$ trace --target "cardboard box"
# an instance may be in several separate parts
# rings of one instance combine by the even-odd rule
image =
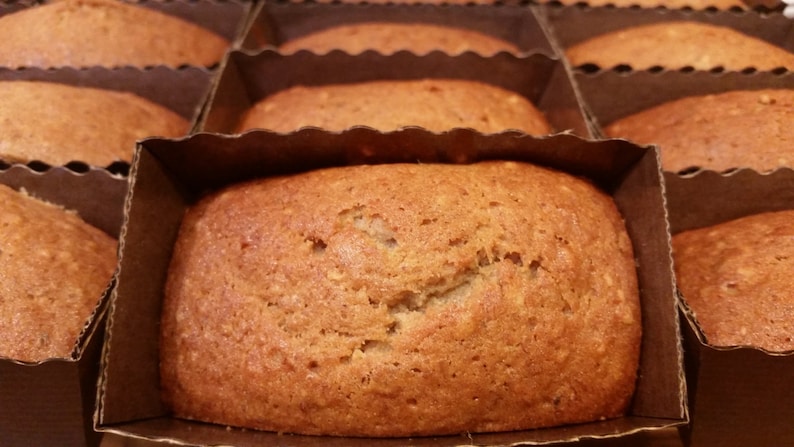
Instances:
[[[682,430],[686,444],[693,447],[706,446],[794,445],[794,386],[794,352],[772,353],[750,347],[717,347],[709,344],[683,301],[681,307],[685,347],[687,380],[689,388],[691,425]],[[766,211],[794,209],[794,171],[785,168],[764,175],[745,168],[726,176],[707,170],[686,177],[669,173],[665,174],[671,233],[707,226]]]
[[[522,58],[504,52],[488,58],[473,53],[451,56],[437,52],[422,56],[404,52],[388,55],[366,52],[356,56],[334,51],[323,56],[301,51],[293,55],[283,55],[271,49],[252,54],[236,51],[231,53],[219,77],[217,86],[211,95],[206,113],[197,127],[200,131],[224,133],[234,133],[236,125],[242,114],[258,100],[284,89],[297,85],[311,86],[385,80],[405,80],[431,78],[445,78],[474,80],[501,87],[524,96],[542,111],[556,132],[568,132],[585,137],[593,135],[565,65],[540,53]]]
[[[216,72],[200,67],[184,67],[176,69],[161,66],[144,69],[130,67],[116,68],[94,67],[81,69],[66,68],[43,69],[34,67],[19,70],[0,67],[0,81],[36,81],[56,83],[79,87],[87,87],[128,92],[161,105],[179,114],[191,123],[191,129],[194,127],[208,98]],[[118,162],[105,167],[113,173],[127,174],[130,163]],[[134,151],[135,147],[134,140],[129,146],[130,154]],[[85,169],[76,166],[82,163],[78,159],[76,164],[70,166],[76,169]],[[74,123],[76,127],[82,123]]]
[[[132,169],[132,189],[128,198],[118,280],[112,299],[96,415],[96,428],[100,431],[137,439],[160,440],[181,444],[254,446],[260,445],[401,445],[405,443],[436,446],[470,444],[482,445],[537,444],[575,441],[587,438],[612,438],[674,427],[686,423],[685,387],[662,184],[655,150],[638,147],[623,141],[590,142],[567,134],[538,139],[514,132],[487,136],[463,129],[437,134],[414,128],[384,134],[363,127],[331,134],[310,128],[289,135],[256,131],[237,137],[201,133],[183,140],[150,139],[140,143]],[[636,251],[644,330],[638,385],[628,417],[565,427],[515,432],[407,439],[357,439],[283,435],[173,419],[160,399],[158,338],[161,301],[171,252],[184,211],[203,192],[246,179],[340,165],[389,162],[459,163],[487,159],[508,159],[529,161],[587,177],[611,193],[623,214]]]
[[[632,8],[597,7],[547,7],[540,9],[539,17],[550,27],[549,35],[560,53],[564,53],[565,49],[589,38],[609,32],[634,26],[680,20],[728,27],[745,34],[759,38],[794,53],[794,23],[778,12],[763,14],[750,11],[737,13],[732,11],[703,11]],[[614,67],[600,67],[605,70]]]
[[[350,4],[334,3],[330,4],[299,2],[285,3],[261,2],[253,15],[252,24],[241,44],[241,50],[256,51],[266,48],[274,49],[288,40],[329,27],[357,23],[424,23],[470,30],[500,38],[515,45],[523,53],[538,53],[555,56],[545,31],[540,25],[533,10],[525,6],[515,5],[469,5],[401,4]]]
[[[108,290],[105,296],[97,296],[98,302],[82,333],[75,341],[75,348],[69,358],[51,359],[35,363],[22,362],[6,358],[0,359],[0,438],[3,446],[94,446],[99,444],[101,438],[93,430],[92,417],[94,409],[100,355],[104,331],[104,318],[107,307]],[[127,179],[97,168],[78,173],[65,168],[53,168],[40,173],[20,164],[0,170],[0,182],[15,189],[23,188],[31,195],[77,211],[83,219],[113,236],[118,238],[121,229],[124,199],[127,191]]]

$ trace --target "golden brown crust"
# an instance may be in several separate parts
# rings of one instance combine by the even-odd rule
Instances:
[[[697,10],[701,9],[714,8],[724,10],[735,8],[748,9],[748,5],[740,0],[585,0],[555,0],[564,5],[573,5],[581,3],[585,3],[591,7],[600,7],[610,5],[617,7],[629,7],[638,6],[644,8],[652,8],[663,7],[669,9],[691,8]],[[544,4],[552,1],[550,0],[544,0]]]
[[[187,21],[148,8],[114,0],[64,0],[28,8],[0,17],[0,65],[14,67],[31,66],[36,67],[85,66],[145,66],[160,65],[177,66],[189,64],[203,66],[209,66],[219,62],[229,45],[227,39]]]
[[[577,66],[592,63],[604,68],[625,64],[639,70],[660,66],[671,69],[677,69],[690,66],[696,69],[707,70],[721,66],[728,70],[740,70],[751,67],[761,70],[770,70],[781,67],[794,69],[794,54],[760,39],[739,32],[730,28],[702,23],[669,21],[646,25],[630,27],[594,37],[574,45],[567,49],[565,53],[572,65]]]
[[[360,23],[341,25],[313,32],[284,42],[280,47],[281,52],[290,53],[304,49],[319,53],[326,53],[332,50],[339,49],[352,54],[358,54],[367,50],[373,50],[386,54],[390,54],[404,49],[421,55],[433,51],[441,51],[451,54],[457,54],[467,51],[471,51],[488,56],[503,51],[517,53],[520,49],[511,42],[473,30],[431,24],[377,22]]]
[[[684,299],[692,310],[708,342],[716,346],[752,346],[775,352],[794,350],[794,290],[791,285],[791,276],[794,271],[794,209],[753,215],[709,227],[679,233],[673,237],[674,255],[678,285]]]
[[[621,416],[633,392],[641,332],[637,285],[631,243],[612,199],[580,179],[520,162],[485,162],[472,165],[401,164],[332,168],[236,185],[205,198],[186,213],[172,260],[162,316],[161,379],[165,399],[179,417],[274,431],[351,436],[401,436],[515,430]]]
[[[493,133],[515,128],[537,136],[551,133],[551,127],[541,112],[523,96],[498,87],[475,81],[446,79],[426,79],[414,81],[379,81],[319,86],[297,86],[276,93],[260,101],[245,113],[238,127],[238,131],[256,128],[264,128],[280,132],[291,132],[307,125],[337,131],[362,124],[385,132],[407,126],[421,126],[433,131],[445,131],[453,128],[468,127],[486,133]]]
[[[116,161],[131,162],[136,140],[151,136],[176,137],[186,135],[189,125],[185,118],[164,107],[131,93],[34,81],[1,81],[0,94],[4,105],[0,109],[0,159],[12,162],[26,162],[37,160],[53,165],[61,165],[74,161],[81,161],[93,166],[107,166]]]
[[[658,144],[661,152],[662,167],[666,170],[675,172],[694,167],[723,171],[729,169],[746,167],[761,171],[773,170],[782,166],[794,166],[794,147],[786,143],[794,140],[794,90],[780,89],[730,91],[718,94],[687,97],[662,104],[615,121],[604,129],[609,137],[630,139],[640,144]]]
[[[116,265],[116,241],[105,233],[85,223],[77,215],[14,190],[4,185],[0,185],[0,227],[2,231],[0,238],[0,317],[3,322],[0,340],[0,356],[22,361],[35,362],[51,358],[68,358],[76,344],[79,336],[110,281]]]

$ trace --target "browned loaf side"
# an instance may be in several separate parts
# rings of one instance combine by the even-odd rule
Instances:
[[[187,212],[174,250],[162,312],[161,376],[164,399],[178,417],[279,432],[356,436],[414,436],[514,430],[598,420],[622,415],[633,393],[639,353],[641,322],[632,246],[613,200],[587,182],[559,172],[516,162],[485,162],[471,165],[405,164],[333,168],[239,184],[204,198]]]
[[[318,86],[296,86],[280,91],[257,102],[241,116],[237,131],[243,131],[255,128],[263,128],[279,132],[290,132],[306,126],[313,126],[335,131],[343,130],[356,125],[365,125],[379,130],[388,131],[408,126],[420,126],[433,131],[443,131],[464,126],[486,133],[502,132],[509,129],[525,131],[530,134],[543,135],[553,132],[551,126],[541,111],[531,101],[519,94],[484,82],[452,79],[423,79],[406,81],[392,80]]]
[[[736,168],[750,168],[760,171],[767,171],[786,166],[794,166],[794,148],[791,144],[794,139],[794,89],[763,89],[759,90],[740,90],[708,95],[691,96],[664,103],[618,120],[608,125],[605,129],[607,136],[630,139],[640,144],[658,144],[661,152],[662,167],[666,170],[676,172],[695,167],[720,171]]]
[[[669,21],[652,24],[633,26],[596,36],[571,46],[564,52],[572,65],[577,66],[592,63],[604,68],[625,64],[639,70],[659,66],[671,69],[690,67],[701,70],[723,67],[727,70],[741,70],[752,67],[762,70],[771,70],[782,67],[794,70],[794,54],[782,48],[760,39],[727,27],[695,22],[677,21]]]
[[[189,64],[201,66],[211,66],[220,61],[230,44],[227,39],[183,19],[140,6],[117,0],[60,0],[55,2],[28,8],[0,17],[0,65],[13,67],[108,66],[145,66],[160,65],[177,66]]]
[[[685,301],[694,313],[708,343],[717,346],[751,346],[777,352],[794,350],[794,290],[791,285],[791,276],[794,271],[794,210],[757,214],[712,226],[680,233],[672,237],[678,286]]]
[[[41,161],[53,165],[61,165],[74,161],[79,161],[96,166],[107,166],[115,162],[131,162],[136,140],[151,136],[174,137],[184,136],[188,131],[189,121],[167,108],[131,93],[53,83],[32,81],[0,81],[0,95],[3,103],[0,111],[0,159],[11,162]]]
[[[643,8],[656,8],[663,7],[669,9],[674,9],[689,8],[698,10],[702,9],[713,8],[721,10],[726,9],[750,9],[749,5],[741,0],[588,0],[586,4],[590,7],[602,7],[610,5],[616,7],[632,7],[637,6]],[[576,5],[581,0],[553,0],[559,2],[564,5]],[[551,3],[552,0],[542,0],[543,3]]]
[[[375,22],[358,23],[339,25],[316,31],[285,41],[279,49],[287,54],[300,50],[308,50],[319,53],[325,53],[338,49],[353,54],[358,54],[369,49],[387,54],[403,50],[410,51],[419,54],[425,54],[432,51],[440,51],[455,55],[469,50],[484,55],[492,55],[501,51],[516,53],[520,51],[516,45],[506,40],[484,33],[469,29],[440,25],[417,23]]]
[[[85,325],[109,284],[116,265],[116,240],[86,223],[76,214],[16,191],[4,185],[0,185],[0,226],[3,230],[0,239],[0,308],[0,317],[3,322],[0,339],[0,356],[21,361],[36,362],[51,358],[69,358]]]

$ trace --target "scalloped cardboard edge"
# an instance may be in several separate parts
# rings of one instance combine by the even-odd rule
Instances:
[[[683,300],[680,305],[686,356],[685,360],[690,401],[689,405],[691,422],[682,432],[686,445],[693,447],[707,446],[744,447],[750,445],[791,445],[794,441],[794,406],[790,405],[794,398],[794,352],[773,354],[751,347],[716,347],[709,344]],[[794,208],[794,169],[782,168],[765,174],[748,169],[741,169],[727,174],[704,170],[689,176],[665,173],[666,193],[672,235],[690,229],[699,228],[762,212]]]
[[[550,37],[559,50],[564,54],[565,49],[588,38],[627,27],[676,20],[684,20],[728,27],[746,34],[759,38],[794,53],[794,22],[778,12],[762,14],[752,11],[737,12],[724,10],[720,11],[630,8],[566,6],[538,8],[540,18],[550,26]],[[616,67],[597,67],[598,70],[610,70]]]
[[[109,277],[109,287],[98,301],[82,332],[75,341],[75,347],[70,358],[50,359],[34,363],[20,362],[8,359],[0,359],[0,437],[4,446],[56,445],[61,446],[97,446],[101,438],[93,430],[91,417],[94,410],[98,366],[104,335],[104,322],[113,281]],[[99,169],[79,173],[63,168],[53,168],[39,173],[23,165],[13,165],[0,171],[0,182],[17,190],[23,189],[30,195],[75,211],[86,221],[115,237],[119,236],[123,219],[123,204],[127,191],[127,179]]]
[[[290,55],[285,55],[266,49],[258,52],[232,51],[223,67],[204,113],[197,126],[196,132],[215,132],[231,134],[237,121],[244,111],[261,98],[295,85],[320,85],[361,82],[373,80],[439,78],[468,79],[496,85],[524,96],[541,110],[557,132],[569,132],[582,136],[591,136],[593,132],[567,68],[561,61],[538,53],[521,57],[504,52],[488,57],[469,52],[453,56],[437,51],[420,56],[403,50],[388,56],[369,50],[353,56],[336,49],[322,56],[303,50]]]
[[[276,48],[283,42],[308,33],[331,27],[357,23],[425,23],[475,31],[500,38],[513,44],[523,53],[541,53],[553,57],[557,56],[550,44],[544,29],[540,26],[533,9],[521,5],[493,4],[438,5],[434,4],[322,3],[296,2],[281,3],[275,2],[261,2],[253,15],[252,24],[242,41],[240,48],[245,51],[256,51],[266,48]]]
[[[575,442],[581,439],[622,437],[675,427],[687,423],[686,396],[662,180],[655,148],[641,148],[624,141],[593,142],[566,134],[537,139],[518,132],[484,135],[465,129],[436,134],[415,127],[384,134],[368,128],[355,128],[342,132],[332,133],[310,128],[286,135],[255,130],[237,137],[203,133],[180,140],[150,139],[139,144],[131,176],[131,190],[127,200],[118,281],[111,300],[95,418],[95,429],[129,438],[165,441],[177,444],[256,446],[261,445],[317,446],[330,444],[389,446],[408,442],[437,446],[472,444],[495,445],[541,444],[552,442]],[[623,418],[573,426],[516,432],[408,439],[366,439],[293,436],[191,422],[172,418],[159,398],[158,328],[162,293],[171,251],[184,210],[202,192],[254,177],[283,174],[337,165],[390,162],[424,162],[463,163],[482,159],[513,159],[537,163],[590,178],[612,194],[625,217],[636,251],[643,306],[643,351],[637,389],[630,414]]]

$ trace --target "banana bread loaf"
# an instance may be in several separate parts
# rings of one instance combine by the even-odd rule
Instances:
[[[423,54],[433,51],[441,51],[451,54],[458,54],[468,50],[488,56],[501,51],[517,53],[519,49],[516,45],[506,40],[473,30],[448,26],[417,23],[366,22],[335,26],[310,33],[284,42],[280,47],[281,51],[289,53],[304,49],[319,53],[326,53],[332,50],[339,49],[352,54],[357,54],[367,50],[373,50],[386,54],[406,50],[419,54]]]
[[[523,96],[499,87],[475,81],[450,79],[424,79],[405,81],[391,80],[317,86],[297,86],[280,91],[257,102],[244,114],[237,128],[239,132],[254,128],[263,128],[280,132],[290,132],[305,126],[313,126],[336,131],[362,124],[385,132],[407,126],[421,126],[433,131],[443,131],[458,127],[468,127],[486,133],[493,133],[511,129],[521,130],[531,134],[542,135],[551,133],[552,129],[542,112]]]
[[[136,141],[149,136],[176,137],[185,135],[188,131],[189,121],[171,110],[131,93],[47,82],[29,81],[0,81],[0,96],[3,102],[0,113],[0,160],[24,163],[35,160],[54,165],[61,165],[74,161],[81,161],[91,165],[104,167],[118,161],[125,162],[131,161]]]
[[[634,390],[642,328],[632,245],[612,199],[582,179],[525,163],[492,161],[468,165],[400,164],[331,168],[237,184],[205,197],[186,212],[171,261],[161,319],[161,383],[164,399],[178,417],[279,432],[356,436],[415,436],[515,430],[612,418],[623,414]]]
[[[68,358],[78,342],[78,338],[110,282],[116,266],[116,241],[108,235],[84,222],[78,215],[0,184],[0,225],[3,229],[0,245],[0,316],[3,322],[0,339],[0,356],[20,361],[35,362],[51,358]]]
[[[638,70],[659,66],[670,69],[678,69],[689,66],[703,71],[722,66],[727,70],[740,70],[751,67],[761,70],[771,70],[782,67],[794,70],[794,54],[778,46],[728,27],[696,22],[678,21],[667,21],[647,25],[633,26],[596,36],[569,47],[565,52],[572,65],[579,66],[591,63],[607,69],[624,63]]]
[[[752,215],[708,227],[682,232],[672,236],[677,280],[683,298],[694,313],[707,342],[715,346],[751,346],[774,352],[794,351],[794,289],[791,284],[791,276],[794,271],[794,209]]]
[[[693,167],[722,171],[734,168],[750,168],[760,171],[767,171],[786,166],[794,167],[794,148],[790,143],[794,138],[794,90],[784,89],[730,90],[723,93],[687,97],[664,103],[618,120],[606,126],[605,133],[610,137],[630,139],[640,144],[658,144],[660,148],[662,165],[665,170],[677,172]]]
[[[141,6],[117,0],[61,0],[56,2],[31,7],[0,17],[0,66],[18,67],[103,66],[141,66],[163,65],[174,66],[187,65],[210,66],[219,62],[230,44],[227,39],[185,20]]]

